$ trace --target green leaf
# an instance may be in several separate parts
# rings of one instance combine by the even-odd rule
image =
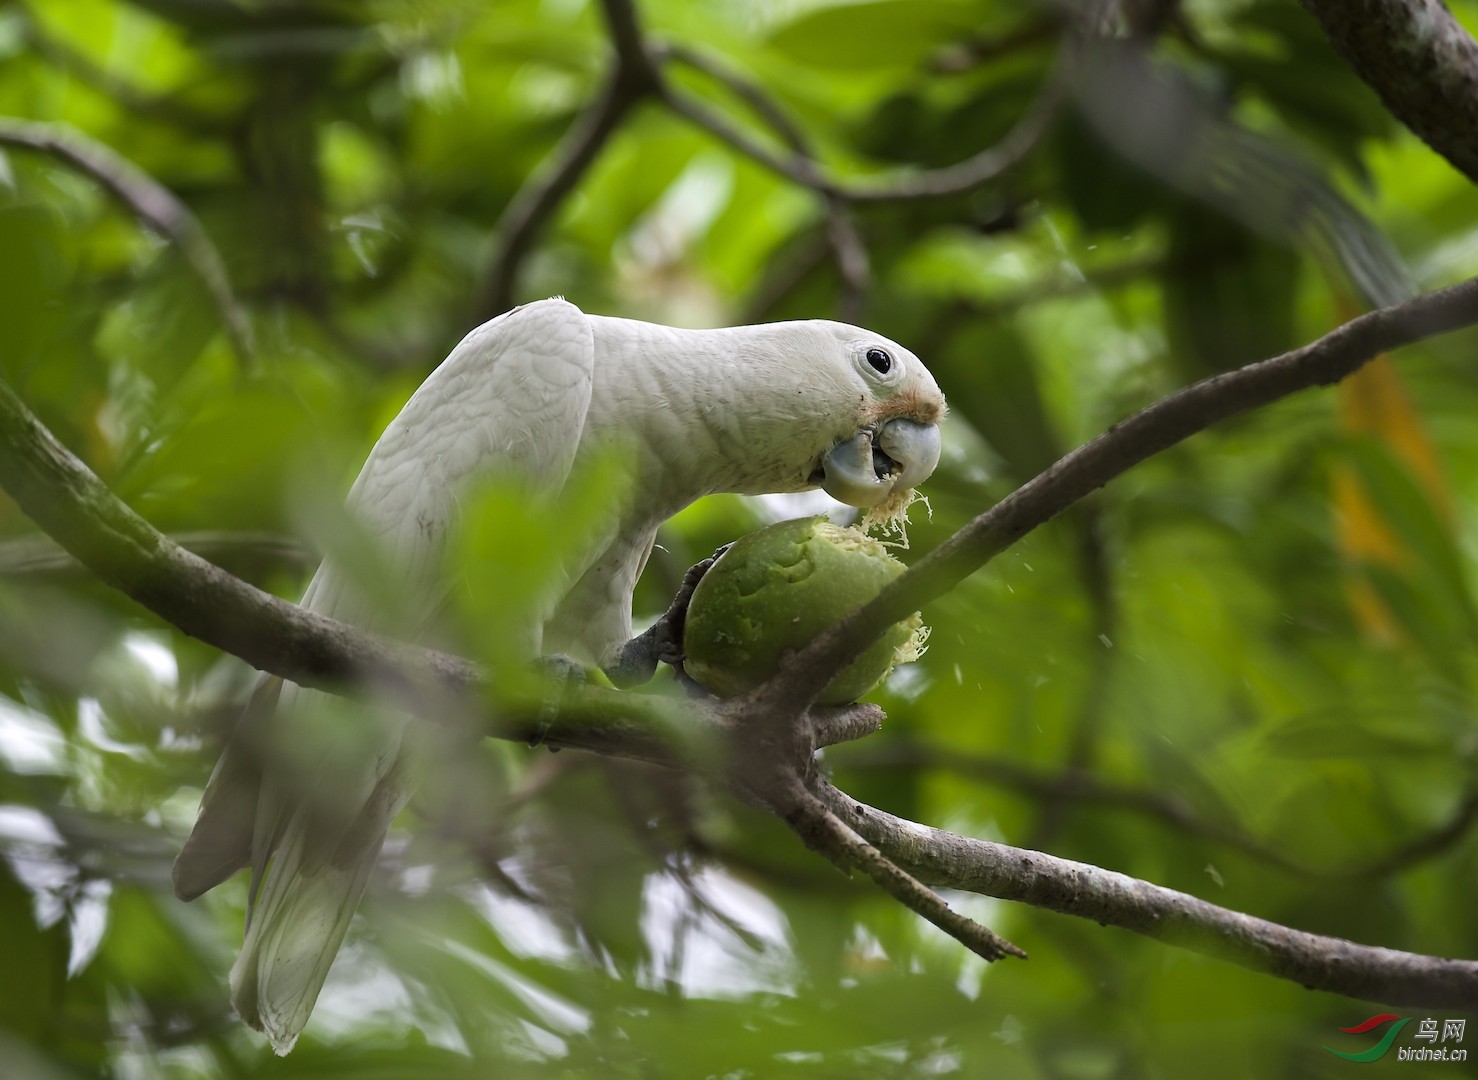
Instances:
[[[1038,382],[1035,357],[1026,339],[1009,324],[976,318],[955,338],[935,369],[951,388],[951,398],[958,410],[1010,466],[1012,476],[1021,482],[1031,478],[1058,458],[1062,452],[1059,438],[1049,420]]]
[[[1381,521],[1394,531],[1410,559],[1394,576],[1407,580],[1427,598],[1432,613],[1441,613],[1441,629],[1468,637],[1478,633],[1478,617],[1473,602],[1467,565],[1450,524],[1442,518],[1430,497],[1417,480],[1383,442],[1368,438],[1350,438],[1341,444],[1342,455],[1355,467],[1363,488],[1373,502]]]
[[[25,1040],[39,1042],[64,986],[66,975],[67,946],[62,923],[44,931],[38,927],[33,912],[33,897],[17,880],[6,862],[0,859],[0,924],[7,928],[0,936],[0,970],[25,977],[0,980],[0,1031],[7,1031]]]
[[[1171,242],[1161,277],[1167,334],[1173,362],[1179,367],[1185,382],[1283,353],[1294,343],[1294,318],[1299,259],[1291,250],[1257,235],[1218,213],[1183,203],[1171,217]]]
[[[873,0],[863,3],[842,4],[805,13],[770,34],[769,44],[799,63],[815,68],[872,72],[914,69],[937,48],[966,35],[976,24],[978,18],[970,6],[945,0]]]
[[[69,248],[60,216],[44,204],[0,198],[0,326],[4,327],[3,342],[0,346],[0,375],[20,384],[67,313],[62,290],[67,268],[63,253]]]

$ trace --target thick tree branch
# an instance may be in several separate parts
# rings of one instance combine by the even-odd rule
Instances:
[[[422,650],[409,650],[318,616],[243,583],[164,537],[119,500],[30,413],[8,385],[0,383],[0,483],[25,513],[100,578],[191,635],[241,657],[253,666],[327,689],[339,688],[382,671],[408,666],[423,673],[435,672],[450,686],[474,686],[481,680],[474,664]]]
[[[0,144],[43,153],[93,178],[117,201],[148,226],[174,245],[211,295],[236,354],[245,365],[251,363],[254,352],[251,328],[244,310],[233,292],[222,258],[201,225],[184,204],[156,180],[106,146],[65,127],[0,116]]]
[[[1353,319],[1320,339],[1280,356],[1208,378],[1156,402],[1069,454],[965,526],[888,586],[875,600],[834,625],[789,660],[764,690],[766,700],[774,705],[810,702],[840,669],[888,627],[942,595],[1023,536],[1142,461],[1219,422],[1312,387],[1335,384],[1378,355],[1427,338],[1478,323],[1478,277]]]
[[[1433,958],[1307,933],[1220,907],[1185,894],[1083,863],[964,837],[899,818],[857,802],[822,780],[818,795],[826,806],[851,829],[871,842],[889,859],[925,883],[1011,900],[1115,926],[1317,989],[1392,1005],[1432,1008],[1478,1008],[1478,961]]]
[[[389,694],[411,702],[424,702],[428,696],[484,699],[491,693],[486,671],[478,664],[452,655],[384,639],[301,608],[247,584],[169,540],[121,502],[31,414],[9,386],[0,381],[0,487],[62,547],[98,577],[186,633],[242,659],[254,667],[328,692],[372,697]],[[585,686],[566,695],[556,724],[547,733],[546,742],[669,765],[683,760],[683,737],[702,738],[701,712],[687,703]],[[541,730],[540,702],[500,701],[488,711],[486,734],[527,742]],[[841,737],[865,720],[838,721]]]
[[[1376,92],[1396,117],[1473,182],[1478,183],[1478,42],[1455,20],[1442,0],[1302,0],[1302,4],[1320,23],[1335,49]]]

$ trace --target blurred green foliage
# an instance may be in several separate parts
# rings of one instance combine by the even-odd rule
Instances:
[[[187,907],[170,896],[167,868],[252,675],[59,563],[19,559],[34,529],[0,496],[0,1072],[35,1077],[378,1076],[1335,1076],[1349,1067],[1320,1048],[1377,1009],[1076,920],[969,896],[957,901],[1033,954],[989,969],[907,912],[810,857],[782,826],[670,776],[625,763],[493,745],[453,754],[419,823],[392,837],[379,878],[298,1050],[280,1062],[230,1015],[224,992],[245,892],[234,883]],[[1478,841],[1469,823],[1477,750],[1472,582],[1478,519],[1478,334],[1406,350],[1384,422],[1351,427],[1347,397],[1309,393],[1208,433],[1147,464],[1008,552],[929,610],[931,651],[888,683],[886,732],[824,756],[843,788],[896,814],[1116,869],[1301,929],[1442,955],[1478,956]],[[186,202],[221,251],[259,339],[255,367],[234,356],[209,296],[180,257],[85,178],[47,157],[0,154],[0,371],[69,445],[160,529],[211,531],[218,561],[289,597],[299,593],[334,506],[380,428],[481,311],[500,214],[597,90],[607,51],[601,11],[587,0],[230,3],[225,0],[38,0],[0,5],[0,114],[69,125],[127,156]],[[961,195],[856,208],[873,273],[858,319],[925,356],[952,402],[947,453],[903,558],[914,558],[1067,449],[1185,381],[1310,340],[1382,294],[1449,283],[1478,265],[1478,205],[1467,182],[1389,118],[1292,0],[1187,1],[1140,56],[1082,76],[1046,139],[1002,179]],[[1009,131],[1052,71],[1062,35],[1052,6],[1029,0],[755,4],[642,0],[649,32],[715,54],[774,96],[839,177],[958,162]],[[820,200],[652,103],[630,116],[551,221],[519,277],[519,299],[561,293],[588,310],[690,325],[837,314],[844,302]],[[495,648],[499,569],[520,580],[550,556],[526,532],[562,526],[541,510],[504,536],[496,492],[480,503],[466,538],[465,649]],[[686,565],[762,521],[811,511],[814,502],[723,498],[698,504],[667,527],[637,597],[639,616],[661,611]],[[681,86],[751,123],[733,96],[699,73],[673,72]],[[265,554],[244,531],[293,538]],[[1451,3],[1472,26],[1478,3]]]

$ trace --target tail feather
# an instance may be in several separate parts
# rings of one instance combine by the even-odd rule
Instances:
[[[254,824],[258,815],[258,799],[262,781],[262,768],[258,749],[250,738],[276,706],[284,685],[282,678],[265,676],[259,682],[207,784],[196,821],[171,870],[174,889],[180,900],[191,901],[252,862]]]
[[[246,1023],[266,1034],[277,1054],[288,1054],[306,1024],[366,886],[379,849],[378,843],[353,866],[321,866],[315,874],[298,874],[303,844],[303,830],[295,829],[277,852],[230,978],[233,1005]]]
[[[261,887],[252,898],[252,911],[243,945],[230,977],[233,1006],[247,1023],[266,1034],[278,1055],[288,1054],[306,1024],[368,882],[390,824],[411,796],[403,764],[399,762],[377,785],[362,812],[326,858],[322,857],[322,837],[307,812],[301,810],[285,825],[265,873],[254,867],[254,879]]]

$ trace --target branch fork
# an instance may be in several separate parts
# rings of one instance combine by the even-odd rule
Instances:
[[[987,961],[1013,956],[1025,959],[1027,953],[979,923],[951,909],[945,901],[834,814],[816,794],[826,786],[817,769],[816,754],[823,738],[853,738],[870,733],[882,724],[882,709],[860,704],[814,714],[770,699],[762,689],[719,706],[719,717],[729,741],[730,782],[746,801],[756,802],[782,820],[806,845],[847,875],[860,870],[882,890]]]

